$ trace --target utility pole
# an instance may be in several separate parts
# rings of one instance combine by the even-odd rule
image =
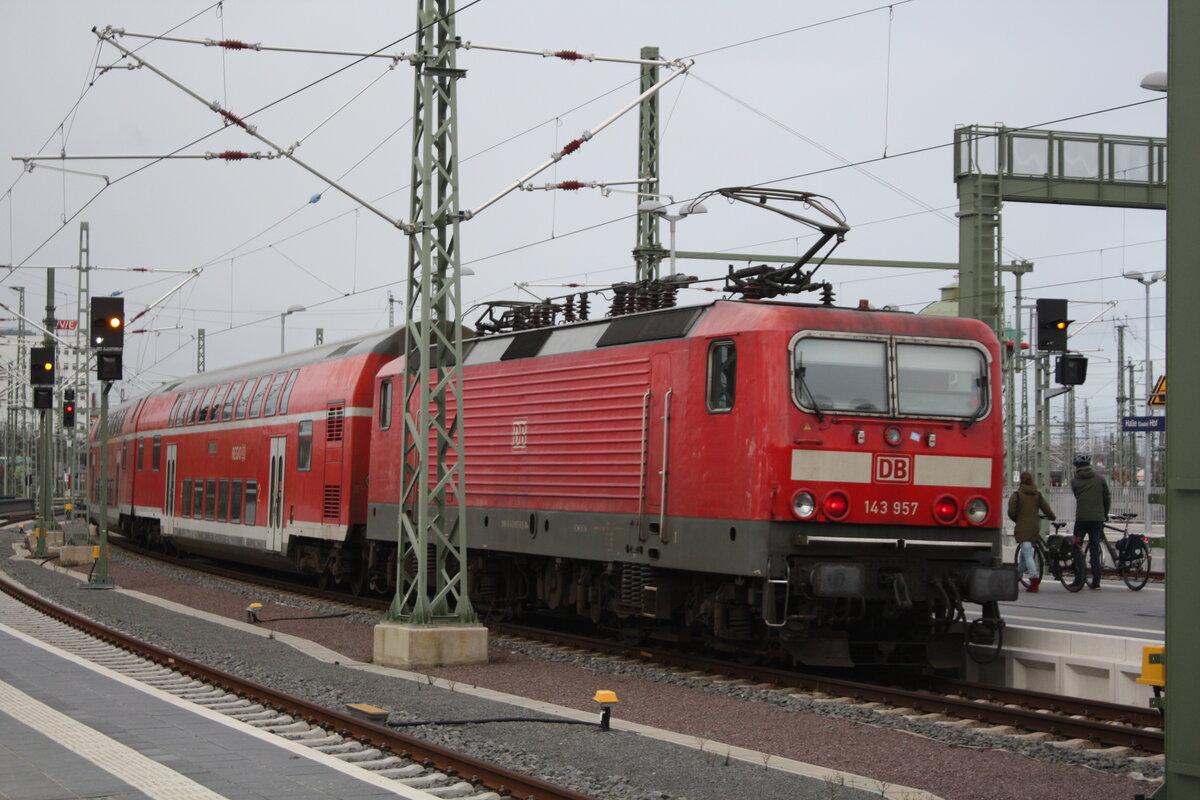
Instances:
[[[196,366],[196,370],[197,374],[204,373],[206,368],[206,330],[198,327],[196,339],[196,355],[197,359]]]
[[[1123,419],[1127,414],[1126,402],[1127,397],[1124,391],[1123,372],[1123,366],[1125,362],[1124,351],[1124,341],[1126,326],[1119,323],[1116,327],[1117,333],[1117,395],[1118,415],[1117,438],[1118,466],[1122,484],[1127,486],[1130,465],[1124,436],[1121,431]]]
[[[659,192],[659,92],[653,92],[640,102],[638,159],[638,177],[636,205],[648,195]],[[637,214],[637,241],[633,254],[636,262],[636,281],[649,281],[658,279],[660,265],[665,253],[660,241],[659,228],[659,215],[638,209]],[[645,93],[658,82],[659,67],[655,64],[642,63],[641,67],[640,90]],[[658,47],[642,47],[641,58],[659,60],[660,54]]]
[[[459,211],[456,84],[466,73],[456,67],[457,41],[453,0],[422,0],[418,3],[414,96],[410,234],[404,348],[403,409],[396,593],[383,623],[375,628],[375,662],[414,666],[486,662],[487,632],[478,622],[468,596],[461,369],[462,357],[459,227],[464,215]]]

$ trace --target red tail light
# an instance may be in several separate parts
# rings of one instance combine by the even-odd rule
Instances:
[[[849,502],[847,498],[843,493],[834,491],[828,494],[825,498],[823,504],[823,511],[828,518],[836,520],[845,517],[849,510]]]
[[[936,520],[944,524],[948,524],[952,523],[957,519],[959,510],[957,502],[953,497],[945,496],[938,499],[934,504],[934,513]]]

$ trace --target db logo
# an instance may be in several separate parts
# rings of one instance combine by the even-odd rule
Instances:
[[[527,446],[527,420],[522,419],[520,420],[513,420],[512,427],[512,449],[525,449]]]
[[[873,471],[873,481],[879,483],[912,483],[912,457],[908,455],[894,455],[876,454],[874,458]]]

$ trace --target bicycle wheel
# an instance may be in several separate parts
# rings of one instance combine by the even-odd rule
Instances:
[[[1147,546],[1142,541],[1133,541],[1128,545],[1126,557],[1118,563],[1118,572],[1125,583],[1131,590],[1137,591],[1144,587],[1148,580],[1151,567],[1151,555]]]
[[[1032,549],[1035,573],[1040,580],[1045,575],[1045,558],[1044,553],[1041,547],[1036,544]],[[1019,572],[1019,578],[1021,585],[1025,588],[1029,588],[1029,579],[1023,572]],[[1020,543],[1014,560],[1014,565],[1019,569],[1021,565],[1020,552]]]
[[[1072,546],[1069,550],[1066,558],[1056,559],[1056,575],[1063,586],[1070,592],[1077,592],[1082,589],[1086,581],[1085,559],[1082,550],[1078,547]]]

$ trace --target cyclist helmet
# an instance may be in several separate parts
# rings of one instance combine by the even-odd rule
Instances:
[[[1073,460],[1074,466],[1079,467],[1086,466],[1090,466],[1090,456],[1086,454],[1076,454]]]

